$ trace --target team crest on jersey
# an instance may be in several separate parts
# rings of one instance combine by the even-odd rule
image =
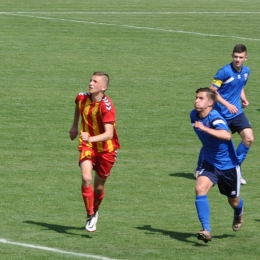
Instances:
[[[248,78],[248,73],[245,73],[244,75],[244,79],[247,80]]]

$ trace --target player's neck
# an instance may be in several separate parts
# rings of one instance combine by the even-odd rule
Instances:
[[[209,108],[205,110],[199,112],[199,116],[200,118],[204,118],[208,116],[212,109],[210,108],[209,110]]]
[[[238,73],[241,72],[242,68],[242,66],[238,67],[233,64],[235,63],[232,63],[232,67],[234,68],[234,71],[235,69]]]
[[[100,93],[91,94],[91,100],[94,102],[100,102],[103,98],[104,97],[104,93],[100,92]]]

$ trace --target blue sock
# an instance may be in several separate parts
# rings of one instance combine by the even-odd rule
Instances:
[[[242,212],[243,205],[244,203],[242,198],[240,198],[240,200],[239,205],[235,208],[234,209],[234,214],[235,216],[239,216]]]
[[[207,195],[204,195],[200,196],[196,196],[196,200],[195,203],[197,211],[198,217],[202,225],[203,229],[210,231],[210,209],[208,200]]]
[[[241,141],[236,150],[236,152],[239,162],[240,165],[243,162],[246,157],[250,147],[247,146],[242,142]]]

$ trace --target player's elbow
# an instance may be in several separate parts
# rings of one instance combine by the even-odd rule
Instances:
[[[106,134],[106,138],[107,140],[111,140],[112,139],[114,134],[113,131],[108,131]]]
[[[227,141],[231,140],[232,136],[231,133],[227,132],[225,138]]]

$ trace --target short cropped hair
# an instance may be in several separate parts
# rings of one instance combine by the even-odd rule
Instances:
[[[109,75],[106,73],[101,71],[97,71],[93,73],[93,77],[94,75],[97,76],[103,76],[104,79],[105,77],[106,85],[107,87],[109,84],[110,78],[109,80]]]
[[[236,44],[238,45],[234,46],[233,50],[233,54],[236,53],[241,53],[246,52],[247,54],[247,49],[245,45],[241,44]]]
[[[203,87],[205,88],[200,88],[196,90],[196,93],[205,92],[207,93],[207,97],[211,100],[215,101],[214,102],[214,104],[217,100],[216,92],[210,88],[208,87]]]

